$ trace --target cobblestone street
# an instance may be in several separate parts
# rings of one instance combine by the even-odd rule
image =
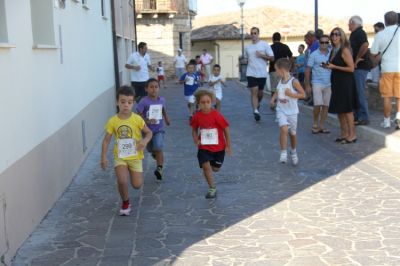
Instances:
[[[165,156],[166,160],[163,182],[157,183],[153,174],[155,162],[147,152],[144,162],[144,186],[139,191],[129,190],[133,210],[130,217],[118,217],[120,203],[112,167],[103,172],[99,166],[102,137],[100,138],[70,186],[41,223],[19,250],[11,265],[17,266],[28,265],[43,266],[100,265],[104,266],[137,265],[302,265],[306,266],[335,265],[400,265],[400,154],[374,144],[362,135],[355,144],[344,145],[333,142],[339,133],[338,128],[330,127],[331,134],[311,134],[311,117],[301,113],[298,124],[298,152],[300,161],[298,167],[279,163],[278,125],[274,121],[275,117],[263,101],[261,109],[261,123],[256,123],[251,112],[249,92],[235,81],[227,81],[222,104],[222,112],[230,123],[234,156],[227,156],[220,172],[215,175],[219,196],[214,200],[206,200],[204,196],[208,189],[199,167],[188,121],[182,86],[168,83],[168,89],[161,89],[161,94],[166,97],[171,126],[167,128]]]

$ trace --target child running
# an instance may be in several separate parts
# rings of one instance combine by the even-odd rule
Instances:
[[[162,180],[163,167],[164,161],[163,149],[164,143],[164,137],[165,133],[164,128],[164,120],[166,125],[170,125],[170,121],[165,108],[165,104],[166,102],[164,98],[159,96],[159,84],[157,80],[151,77],[146,83],[145,87],[147,92],[148,96],[142,98],[136,108],[137,113],[144,119],[148,127],[152,132],[152,138],[147,146],[147,150],[151,153],[157,164],[156,169],[154,173],[158,181]]]
[[[232,155],[229,128],[229,124],[222,115],[216,110],[212,108],[212,103],[215,97],[212,91],[208,90],[200,90],[195,93],[197,103],[199,106],[199,111],[193,117],[191,123],[193,140],[198,149],[198,154],[197,154],[199,165],[203,170],[203,173],[209,186],[209,190],[205,197],[208,199],[216,197],[217,192],[213,177],[213,171],[216,172],[220,169],[223,163],[225,155],[225,151],[230,155]]]
[[[162,61],[160,61],[159,60],[158,65],[156,69],[157,73],[157,79],[160,85],[161,84],[162,84],[164,89],[166,89],[165,77],[164,68],[162,65]]]
[[[138,115],[133,113],[132,109],[135,99],[135,95],[133,89],[128,86],[122,86],[117,93],[117,104],[119,108],[118,114],[110,118],[105,126],[105,136],[102,144],[101,161],[101,166],[104,171],[108,167],[107,153],[108,147],[113,135],[115,136],[114,155],[114,166],[117,179],[118,189],[122,201],[122,205],[118,215],[125,216],[130,215],[131,205],[129,202],[128,189],[129,176],[133,188],[139,189],[143,183],[142,172],[142,168],[143,150],[152,137],[152,132],[146,125],[143,119]],[[144,138],[141,137],[144,133]]]
[[[216,97],[216,108],[219,112],[221,110],[222,92],[222,85],[226,86],[225,85],[225,81],[221,75],[220,72],[221,72],[221,68],[220,65],[216,64],[213,66],[212,75],[210,75],[209,85],[212,89]]]
[[[198,72],[194,70],[196,69],[196,63],[194,60],[190,60],[186,68],[187,72],[183,74],[180,78],[180,83],[184,83],[184,92],[185,98],[188,104],[189,114],[189,121],[191,120],[193,115],[195,111],[195,98],[194,93],[197,89],[199,85],[200,76]]]
[[[303,99],[305,94],[303,89],[299,81],[290,75],[291,62],[286,57],[276,60],[275,67],[277,75],[281,78],[277,86],[276,92],[271,99],[270,103],[271,107],[275,105],[275,101],[277,98],[277,108],[276,106],[277,117],[280,129],[280,163],[287,163],[287,136],[289,131],[291,146],[291,151],[290,153],[293,166],[298,164],[298,158],[296,148],[297,140],[296,136],[297,122],[297,118],[299,111],[297,103],[297,99]]]

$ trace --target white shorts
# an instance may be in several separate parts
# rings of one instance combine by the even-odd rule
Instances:
[[[222,95],[222,91],[214,91],[216,98],[220,101],[221,101],[223,96]]]
[[[277,112],[277,120],[278,118],[279,127],[286,126],[287,124],[289,131],[290,135],[296,135],[297,127],[297,119],[298,115],[297,114],[291,115],[287,115],[281,112]]]
[[[194,105],[195,101],[195,96],[193,95],[189,95],[191,96],[185,96],[185,100],[189,103],[193,103]]]
[[[312,88],[313,94],[313,100],[314,106],[329,106],[331,94],[331,87],[329,86],[322,86],[318,84],[313,84]]]

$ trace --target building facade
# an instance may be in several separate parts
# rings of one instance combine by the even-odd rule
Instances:
[[[153,65],[156,65],[158,61],[162,61],[168,77],[172,77],[174,73],[173,61],[179,47],[182,49],[184,54],[188,59],[193,56],[191,52],[190,32],[192,27],[192,21],[197,12],[197,0],[135,0],[136,16],[137,38],[138,42],[146,42],[148,47],[148,52],[150,53]]]
[[[24,1],[0,0],[0,115],[3,126],[0,135],[0,241],[0,265],[9,263],[18,248],[40,222],[70,183],[91,148],[103,132],[103,127],[108,117],[115,113],[116,68],[113,45],[113,19],[111,1],[107,0],[28,0]],[[133,19],[133,4],[128,5],[130,1],[117,0],[113,1],[117,22],[115,26],[121,57],[125,64],[126,57],[134,48]],[[121,66],[120,77],[121,81],[128,80],[126,71]]]

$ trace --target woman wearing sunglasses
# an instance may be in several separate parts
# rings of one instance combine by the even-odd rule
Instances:
[[[331,32],[330,37],[332,45],[332,50],[329,62],[324,67],[331,69],[331,87],[332,93],[329,108],[329,112],[338,114],[338,117],[340,125],[341,134],[335,141],[344,144],[356,143],[357,138],[354,123],[353,111],[356,106],[356,91],[354,77],[354,64],[350,48],[350,44],[344,32],[341,28],[336,27]]]

